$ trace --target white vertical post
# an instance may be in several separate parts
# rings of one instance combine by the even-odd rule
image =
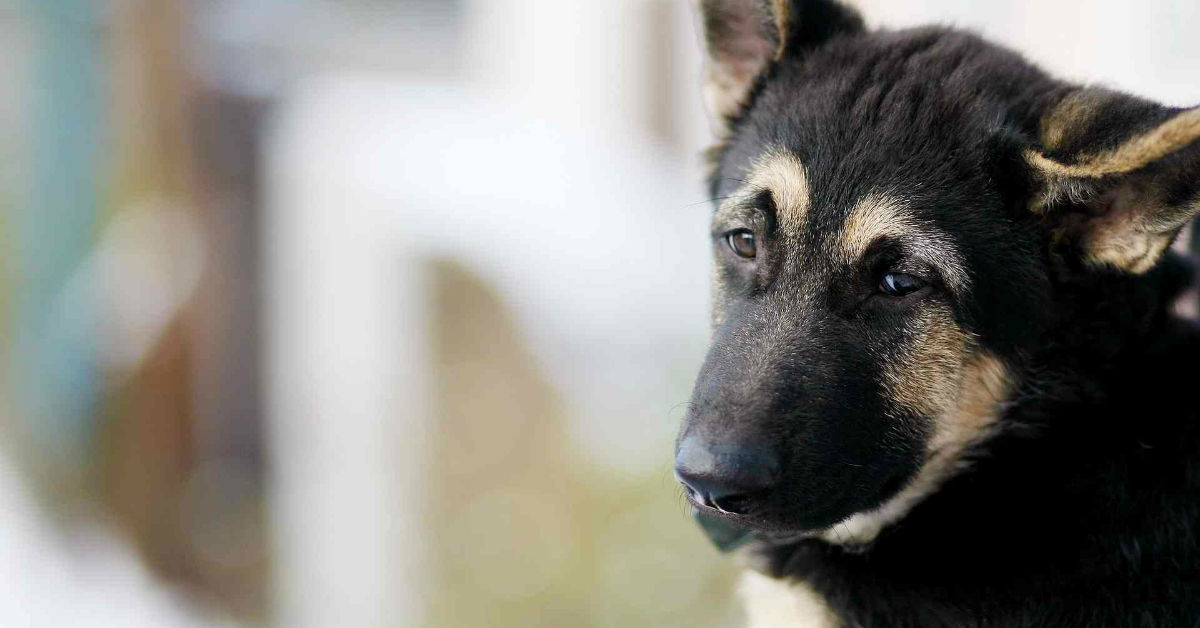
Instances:
[[[425,424],[428,420],[424,304],[421,271],[414,261],[400,259],[390,216],[396,209],[381,201],[355,202],[336,162],[340,155],[321,150],[321,129],[330,130],[329,121],[306,118],[303,108],[284,117],[269,153],[268,210],[265,225],[268,394],[268,441],[276,607],[280,626],[388,626],[417,624],[422,620],[421,549],[426,534],[420,534]]]

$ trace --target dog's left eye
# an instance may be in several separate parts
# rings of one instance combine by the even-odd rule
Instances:
[[[923,279],[912,275],[901,273],[887,273],[883,277],[879,285],[879,290],[884,293],[890,296],[903,296],[917,291],[927,285]]]
[[[726,235],[726,240],[731,250],[740,257],[748,259],[752,259],[756,257],[757,253],[757,245],[755,235],[750,230],[740,229],[731,232]]]

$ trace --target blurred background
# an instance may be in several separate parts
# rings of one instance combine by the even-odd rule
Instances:
[[[671,475],[671,443],[706,343],[708,207],[699,153],[711,139],[700,96],[702,52],[690,1],[673,0],[0,0],[0,625],[730,625],[741,617],[731,597],[736,574],[690,521]],[[1200,104],[1200,2],[1112,0],[856,2],[873,25],[903,26],[935,21],[977,28],[1068,78],[1100,81],[1178,105]]]

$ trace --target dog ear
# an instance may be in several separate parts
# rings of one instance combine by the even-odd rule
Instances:
[[[1034,186],[1030,209],[1044,216],[1052,226],[1054,244],[1071,246],[1089,266],[1106,266],[1133,273],[1144,273],[1154,266],[1181,228],[1200,211],[1200,108],[1184,109],[1170,108],[1113,91],[1096,88],[1080,88],[1069,91],[1039,120],[1039,147],[1026,150],[1023,156],[1031,169]]]
[[[819,44],[836,33],[862,31],[862,21],[857,13],[831,0],[696,0],[701,15],[708,57],[706,96],[711,113],[724,122],[741,112],[756,81],[770,64],[791,50],[799,50]]]

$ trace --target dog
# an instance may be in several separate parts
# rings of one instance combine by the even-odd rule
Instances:
[[[1200,209],[1200,108],[1176,109],[1113,90],[1058,81],[1013,52],[969,32],[941,27],[870,31],[855,10],[831,0],[697,0],[707,51],[707,99],[722,128],[711,159],[713,297],[711,342],[676,443],[675,471],[687,500],[718,543],[736,550],[749,567],[742,588],[751,624],[814,626],[1200,626],[1200,411],[1190,388],[1199,384],[1200,330],[1171,308],[1192,282],[1191,266],[1169,244]]]

